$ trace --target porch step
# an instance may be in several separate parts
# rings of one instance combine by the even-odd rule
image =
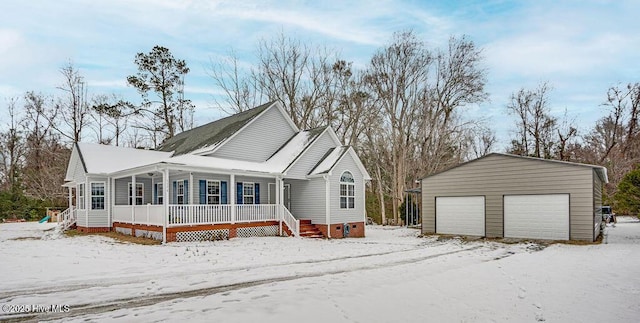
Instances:
[[[301,237],[312,238],[324,238],[324,235],[322,233],[315,225],[311,223],[311,220],[300,220],[300,235]]]

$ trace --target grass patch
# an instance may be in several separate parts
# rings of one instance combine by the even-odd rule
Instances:
[[[39,237],[18,237],[9,239],[8,240],[18,241],[29,240],[41,240],[41,238]]]
[[[128,243],[144,245],[160,245],[161,241],[153,239],[141,237],[137,237],[120,233],[113,231],[108,232],[88,233],[84,233],[77,230],[65,230],[65,235],[69,237],[87,236],[94,235],[108,237],[113,239],[120,243]]]
[[[546,247],[555,244],[578,245],[594,245],[601,244],[603,240],[603,235],[599,235],[595,242],[572,240],[543,240],[529,239],[509,238],[497,237],[493,238],[469,236],[452,235],[442,234],[429,234],[427,235],[422,235],[419,237],[437,237],[436,240],[441,241],[458,240],[464,242],[487,241],[495,242],[505,244],[514,244],[531,243]]]

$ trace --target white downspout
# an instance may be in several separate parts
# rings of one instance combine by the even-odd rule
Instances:
[[[327,230],[327,236],[330,240],[331,236],[331,225],[330,204],[330,185],[329,176],[327,175],[322,175],[325,180],[325,210],[326,214]]]
[[[236,213],[236,191],[235,174],[231,174],[230,177],[230,183],[229,192],[231,193],[229,197],[228,197],[230,202],[231,212],[231,223],[233,224],[235,223]]]

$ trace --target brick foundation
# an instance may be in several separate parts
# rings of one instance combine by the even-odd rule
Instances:
[[[77,226],[76,229],[81,232],[86,233],[93,233],[106,232],[110,232],[111,230],[111,228],[107,227],[85,227]]]
[[[214,230],[227,229],[229,230],[229,238],[233,238],[237,237],[237,228],[244,228],[279,225],[279,221],[263,221],[265,222],[241,223],[232,224],[228,223],[224,224],[199,225],[175,227],[167,228],[166,233],[167,234],[166,238],[167,242],[175,242],[178,231],[179,232]],[[144,230],[149,231],[162,232],[164,229],[160,226],[154,226],[114,222],[113,225],[114,230],[118,227],[131,229],[131,235],[135,235],[136,230]]]
[[[314,224],[322,233],[326,237],[328,237],[328,233],[327,230],[330,229],[331,231],[331,238],[344,238],[343,223],[335,223],[337,224],[332,224],[328,226],[321,224]],[[350,230],[348,238],[360,238],[365,237],[365,222],[353,222],[347,224],[350,226]]]

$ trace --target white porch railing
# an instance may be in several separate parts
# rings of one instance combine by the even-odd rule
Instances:
[[[63,231],[69,229],[72,225],[76,223],[76,210],[74,206],[70,206],[69,208],[58,214],[58,220]]]
[[[131,209],[132,206],[126,205],[114,205],[112,209],[113,214],[112,219],[113,222],[130,223],[132,222]]]
[[[169,205],[169,212],[168,225],[171,226],[205,224],[232,223],[231,212],[231,205]]]
[[[168,209],[167,226],[171,227],[195,225],[230,223],[239,223],[273,221],[284,221],[295,236],[299,236],[299,220],[295,219],[286,207],[275,204],[235,205],[179,205],[169,204]],[[112,222],[165,226],[164,219],[165,214],[164,205],[154,205],[149,204],[135,206],[123,205],[115,205],[112,209],[113,215]]]
[[[155,225],[163,226],[164,206],[162,205],[157,205],[148,204],[144,205],[127,206],[117,205],[113,206],[113,222],[130,223],[136,224]]]
[[[298,237],[300,232],[300,221],[294,217],[286,207],[282,206],[281,207],[283,210],[283,221],[287,226],[295,237]]]
[[[278,205],[274,204],[256,204],[254,205],[236,205],[236,215],[235,222],[247,222],[270,221],[279,221],[278,210]]]

